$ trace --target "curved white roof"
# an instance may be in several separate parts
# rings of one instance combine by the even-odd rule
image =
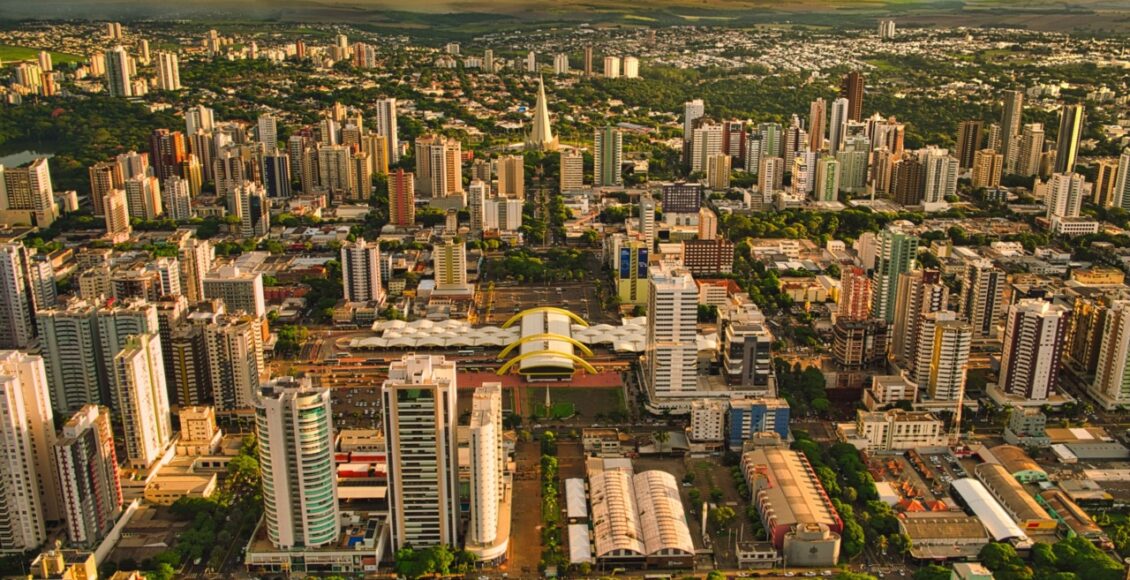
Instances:
[[[962,478],[952,482],[952,486],[955,492],[959,494],[971,511],[978,517],[995,541],[1002,541],[1013,538],[1027,539],[1026,534],[1022,530],[984,486],[981,482],[971,478]]]
[[[540,312],[523,317],[522,324],[503,329],[497,326],[472,327],[466,320],[452,320],[434,321],[423,319],[410,322],[395,320],[374,322],[372,329],[379,336],[357,337],[347,340],[350,349],[365,349],[407,347],[426,347],[505,346],[516,341],[522,336],[540,333],[534,330],[539,320],[544,332],[562,334],[573,338],[586,345],[606,344],[617,352],[643,352],[646,345],[647,317],[624,318],[621,325],[600,324],[590,327],[574,324],[567,316],[552,312]],[[522,346],[521,352],[537,350],[575,353],[573,345],[565,341],[536,341]],[[532,357],[524,360],[522,366],[547,364],[541,357]],[[572,361],[566,357],[552,357],[562,366],[572,366]]]
[[[694,554],[694,548],[675,478],[670,473],[654,470],[634,475],[628,470],[610,469],[593,475],[589,481],[596,556],[639,554],[644,555],[656,554],[662,551]]]
[[[676,550],[689,554],[694,554],[694,547],[679,494],[678,486],[673,475],[656,469],[638,474],[634,477],[634,486],[647,553],[654,554],[662,550]]]

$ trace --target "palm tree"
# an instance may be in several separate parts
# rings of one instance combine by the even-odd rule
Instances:
[[[664,447],[669,440],[670,436],[668,432],[664,430],[661,430],[654,432],[652,436],[662,454],[665,450]]]

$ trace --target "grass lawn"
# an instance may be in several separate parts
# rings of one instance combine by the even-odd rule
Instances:
[[[570,402],[551,403],[548,409],[544,404],[536,404],[534,414],[540,418],[550,417],[557,420],[571,418],[575,413],[575,405]]]
[[[7,63],[14,61],[32,60],[36,60],[39,49],[7,45],[0,45],[0,61]],[[51,52],[53,64],[63,64],[82,61],[81,57],[67,53]]]

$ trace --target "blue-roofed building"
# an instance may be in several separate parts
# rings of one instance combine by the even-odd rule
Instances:
[[[758,432],[775,432],[783,439],[788,438],[788,426],[790,411],[788,404],[784,399],[774,398],[763,398],[761,399],[744,399],[734,400],[730,402],[727,442],[731,449],[741,449],[743,443]]]

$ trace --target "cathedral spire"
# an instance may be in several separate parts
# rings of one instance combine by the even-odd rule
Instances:
[[[543,79],[539,76],[539,84],[536,104],[533,116],[532,126],[526,144],[527,149],[551,151],[558,149],[558,140],[553,134],[551,126]]]

